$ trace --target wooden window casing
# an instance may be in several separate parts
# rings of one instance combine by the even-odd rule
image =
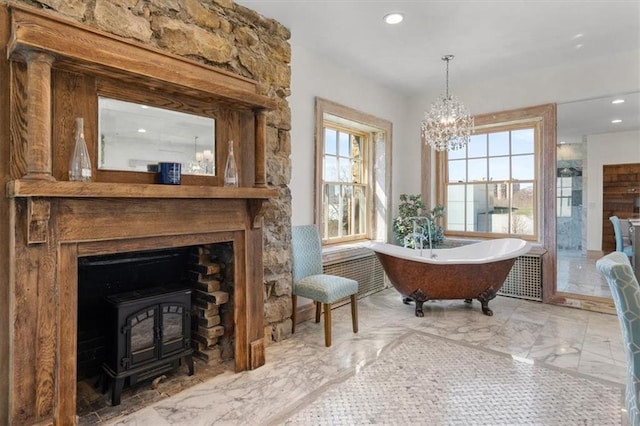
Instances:
[[[325,123],[331,128],[359,137],[362,142],[361,150],[362,164],[362,182],[353,182],[349,184],[359,188],[366,192],[362,219],[366,225],[364,231],[348,236],[328,239],[323,237],[323,244],[335,244],[372,239],[388,240],[392,238],[391,221],[391,200],[392,126],[391,122],[321,98],[316,98],[315,103],[315,222],[324,236],[325,227],[324,220],[325,204],[323,172]]]

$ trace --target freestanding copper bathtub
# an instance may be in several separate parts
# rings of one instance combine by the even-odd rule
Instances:
[[[514,238],[506,238],[485,241],[448,249],[413,249],[382,243],[375,243],[371,247],[375,252],[392,284],[403,296],[403,303],[415,302],[415,316],[424,317],[423,306],[424,301],[439,299],[463,299],[470,304],[476,298],[481,304],[483,313],[490,316],[494,314],[488,307],[488,302],[494,298],[504,283],[517,257],[530,251],[530,244],[523,240]]]

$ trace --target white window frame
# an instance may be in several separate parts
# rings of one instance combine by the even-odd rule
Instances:
[[[448,208],[445,212],[445,234],[451,236],[491,238],[517,237],[537,242],[539,229],[538,224],[541,212],[539,207],[540,164],[540,120],[535,118],[530,120],[523,120],[516,123],[493,123],[489,125],[477,126],[474,130],[473,135],[491,136],[491,134],[508,132],[511,138],[511,133],[529,129],[533,130],[534,140],[533,152],[534,158],[534,171],[532,179],[520,180],[506,179],[504,184],[509,195],[510,207],[512,207],[514,186],[524,184],[533,186],[533,222],[532,233],[519,233],[514,228],[516,215],[509,211],[508,215],[507,232],[456,230],[449,227]],[[445,151],[439,160],[443,162],[443,196],[445,208],[449,206],[448,193],[448,187],[465,187],[465,196],[468,195],[468,185],[484,185],[488,191],[494,183],[486,180],[476,182],[467,180],[460,183],[453,183],[449,181],[448,172],[449,154]],[[509,171],[514,172],[511,168],[512,160],[522,154],[515,154],[510,150],[508,154],[493,157],[488,151],[485,156],[476,158],[481,160],[487,159],[487,167],[491,158],[509,158]],[[463,215],[465,224],[469,217],[467,210],[468,202],[465,201]],[[464,155],[455,160],[477,160],[475,158]],[[510,139],[510,147],[513,148],[512,143]],[[488,192],[484,195],[489,198]],[[484,179],[490,179],[487,175]],[[475,140],[469,143],[476,143]]]
[[[321,190],[323,194],[323,209],[321,235],[326,243],[338,243],[344,241],[352,241],[362,239],[366,239],[369,234],[368,229],[370,225],[366,213],[371,207],[368,179],[369,173],[368,167],[369,161],[368,154],[371,134],[342,125],[338,125],[329,120],[324,120],[323,127],[324,132],[323,169],[326,173],[326,162],[329,157],[335,159],[335,165],[349,161],[354,168],[353,151],[344,156],[339,150],[339,135],[347,135],[349,139],[357,138],[359,142],[359,156],[358,179],[346,181],[344,177],[338,176],[336,180],[328,181],[323,172],[323,182]],[[339,235],[328,237],[329,231],[329,225],[325,219],[330,216],[327,191],[328,187],[338,187],[341,195],[339,196],[338,225],[348,224],[359,225],[363,232],[351,229],[347,231],[346,235],[342,235],[342,226],[338,226],[337,231]],[[326,141],[327,129],[335,133],[338,138],[334,141],[336,150],[335,154],[326,152],[326,146],[330,142]],[[366,204],[361,207],[357,201],[356,193],[362,194]],[[348,197],[342,194],[351,188],[351,196],[346,206],[344,202]],[[351,217],[345,218],[342,213],[346,213]],[[339,176],[340,168],[336,171]],[[353,207],[357,202],[358,208]]]

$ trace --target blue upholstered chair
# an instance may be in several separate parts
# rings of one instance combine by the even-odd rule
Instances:
[[[320,322],[320,313],[321,305],[324,309],[324,321],[325,343],[327,347],[331,346],[331,304],[350,296],[351,302],[352,325],[354,334],[358,332],[357,301],[358,282],[347,278],[327,274],[323,274],[321,241],[317,227],[313,225],[306,225],[302,226],[293,226],[292,231],[292,251],[293,273],[292,306],[292,333],[295,333],[297,296],[313,300],[316,306],[316,323]]]
[[[614,231],[615,238],[616,244],[616,251],[625,253],[629,257],[633,257],[633,247],[630,245],[624,245],[623,237],[619,218],[616,216],[612,216],[608,218],[612,223]]]
[[[640,425],[639,401],[640,383],[640,288],[628,258],[624,253],[615,251],[598,260],[596,264],[597,269],[605,276],[610,288],[623,334],[627,365],[626,404],[630,425]]]

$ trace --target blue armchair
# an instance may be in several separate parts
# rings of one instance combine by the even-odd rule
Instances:
[[[327,347],[331,346],[331,304],[347,297],[351,298],[351,308],[353,332],[358,333],[357,298],[358,282],[347,278],[327,274],[323,274],[321,241],[317,227],[313,225],[305,225],[303,226],[293,226],[292,231],[292,260],[293,266],[292,313],[292,333],[295,333],[297,302],[298,296],[313,300],[316,305],[316,323],[320,322],[320,314],[321,304],[324,308],[324,321],[325,343]]]
[[[597,269],[605,276],[610,288],[623,334],[627,365],[626,406],[630,424],[635,426],[640,424],[639,403],[640,381],[640,288],[628,258],[624,253],[616,251],[605,256],[596,262]]]

